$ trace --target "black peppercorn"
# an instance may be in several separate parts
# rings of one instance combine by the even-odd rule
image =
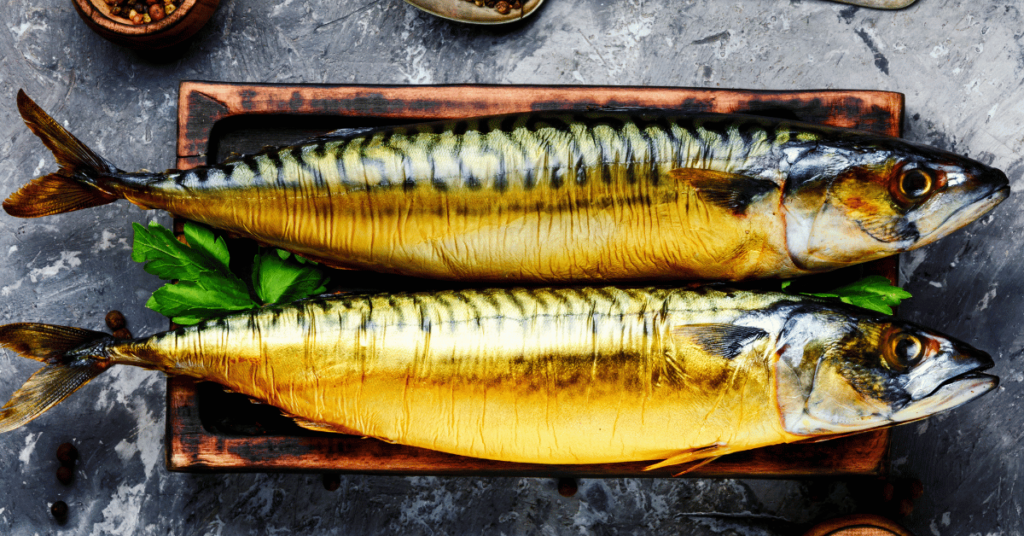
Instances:
[[[68,511],[68,507],[66,503],[62,501],[57,501],[51,505],[50,511],[55,520],[60,524],[64,524],[67,520]]]
[[[78,452],[72,443],[63,443],[58,448],[55,455],[62,465],[70,467],[73,466],[78,457]]]
[[[115,331],[126,327],[126,320],[123,314],[117,310],[110,310],[105,317],[105,323],[110,330]]]
[[[578,487],[576,479],[572,478],[558,478],[558,493],[565,497],[573,497],[577,493]]]
[[[66,486],[71,484],[73,477],[73,471],[70,467],[66,466],[60,466],[56,472],[56,476],[59,482]]]
[[[324,487],[327,491],[335,491],[340,488],[341,479],[339,474],[333,473],[325,473],[322,478],[322,482]]]

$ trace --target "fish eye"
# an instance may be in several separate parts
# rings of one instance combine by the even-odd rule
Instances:
[[[898,189],[900,196],[908,201],[916,201],[926,196],[931,192],[935,180],[929,171],[918,168],[905,169],[899,176]]]
[[[922,340],[918,337],[909,333],[901,332],[890,337],[887,342],[884,349],[884,356],[891,368],[899,372],[905,372],[912,366],[918,362],[924,353],[925,346]]]

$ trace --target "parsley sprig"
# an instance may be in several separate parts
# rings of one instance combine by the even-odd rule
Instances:
[[[887,277],[876,275],[871,275],[851,284],[823,293],[813,293],[799,292],[805,295],[828,298],[836,298],[845,303],[889,315],[893,314],[892,307],[898,306],[902,300],[912,297],[911,293],[891,284]],[[782,290],[786,291],[793,281],[783,281]]]
[[[155,291],[145,306],[169,317],[177,324],[192,325],[209,318],[277,303],[286,303],[325,292],[328,279],[319,265],[284,251],[272,248],[261,248],[253,260],[251,275],[248,282],[230,270],[230,254],[223,238],[215,236],[211,230],[201,225],[190,222],[184,224],[184,234],[189,245],[182,244],[171,231],[156,222],[151,222],[148,227],[133,223],[135,234],[132,257],[135,262],[145,263],[145,271],[166,280],[178,279],[177,284],[167,284]]]

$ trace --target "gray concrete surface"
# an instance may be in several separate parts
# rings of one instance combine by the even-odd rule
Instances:
[[[1024,173],[1024,18],[1019,0],[921,0],[902,12],[881,12],[816,0],[551,0],[527,23],[487,30],[433,19],[397,0],[224,0],[208,27],[188,47],[163,55],[130,52],[105,42],[83,25],[67,0],[10,0],[0,4],[0,188],[4,196],[41,171],[54,169],[49,154],[18,119],[13,97],[21,87],[95,149],[123,167],[161,169],[173,164],[177,82],[182,79],[252,82],[387,83],[391,84],[476,83],[615,84],[789,89],[840,88],[894,90],[907,94],[907,137],[971,156],[1006,170],[1016,190]],[[168,473],[163,466],[164,380],[158,373],[120,367],[107,374],[33,424],[0,437],[0,534],[480,534],[798,534],[816,520],[878,508],[879,485],[855,481],[585,480],[571,500],[557,495],[553,480],[345,476],[338,492],[325,491],[317,475],[273,474],[186,475]],[[925,491],[903,522],[921,536],[1023,534],[1021,454],[1024,340],[1022,329],[1024,270],[1017,245],[1022,236],[1021,198],[1015,196],[967,230],[903,258],[902,279],[914,296],[900,315],[958,336],[994,354],[1003,383],[997,392],[957,411],[897,430],[893,450],[894,479],[920,478]],[[161,330],[166,320],[141,306],[159,282],[129,260],[130,222],[168,219],[122,203],[34,221],[0,215],[0,321],[39,321],[101,329],[106,310],[124,310],[136,335]],[[5,398],[34,371],[36,364],[0,351],[0,397]],[[83,453],[73,485],[64,488],[54,478],[56,445],[72,439]],[[62,527],[52,523],[47,506],[58,499],[70,504],[70,521]]]

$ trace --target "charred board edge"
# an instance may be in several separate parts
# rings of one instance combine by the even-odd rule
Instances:
[[[654,107],[694,112],[773,114],[791,113],[800,120],[873,131],[897,137],[902,133],[904,98],[900,93],[869,91],[754,91],[675,88],[504,86],[463,85],[457,86],[380,86],[260,85],[183,81],[179,88],[177,168],[186,169],[205,163],[211,133],[216,122],[232,116],[282,114],[426,120],[545,110],[624,110]],[[649,462],[571,466],[509,463],[463,457],[352,436],[229,436],[209,432],[202,424],[195,381],[185,378],[168,379],[165,460],[169,470],[186,472],[271,471],[341,472],[366,474],[615,477],[668,477],[686,468],[679,466],[644,472]],[[684,475],[690,477],[736,477],[787,478],[805,476],[878,476],[888,471],[890,430],[880,430],[818,443],[781,445],[725,456]],[[891,257],[865,265],[865,273],[885,275],[896,285],[898,257]]]

